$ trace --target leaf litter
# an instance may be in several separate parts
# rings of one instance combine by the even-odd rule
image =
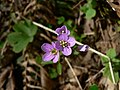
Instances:
[[[11,0],[5,1],[7,0],[4,1],[0,1],[0,20],[1,18],[0,25],[0,42],[2,41],[4,42],[9,32],[11,32],[14,30],[10,27],[13,27],[14,23],[18,21],[23,19],[23,17],[43,24],[54,29],[58,27],[57,22],[57,17],[64,16],[66,20],[72,20],[77,25],[75,29],[76,29],[77,34],[75,35],[80,36],[82,32],[82,34],[86,34],[86,36],[82,42],[90,46],[103,53],[106,53],[109,48],[114,48],[116,51],[118,57],[119,57],[120,51],[119,46],[120,48],[120,38],[119,40],[120,35],[119,31],[116,31],[116,29],[120,24],[116,22],[119,20],[119,6],[114,5],[110,5],[106,2],[102,0],[100,1],[101,5],[100,5],[96,8],[97,12],[96,16],[90,20],[86,20],[84,17],[84,14],[78,9],[86,2],[82,1],[79,4],[79,0],[62,1],[58,0],[57,1],[53,0],[31,0],[33,1],[28,0],[24,1],[25,0]],[[43,66],[35,62],[35,57],[39,55],[43,55],[42,51],[40,49],[41,44],[46,41],[49,42],[56,39],[54,35],[51,33],[47,31],[45,31],[39,28],[40,31],[35,35],[35,37],[34,41],[30,43],[26,49],[26,50],[21,53],[18,54],[14,53],[9,45],[6,45],[5,49],[3,53],[4,57],[0,59],[0,89],[3,90],[79,90],[79,88],[73,75],[68,66],[64,60],[64,57],[61,57],[61,64],[63,65],[62,70],[62,74],[57,77],[58,78],[51,79],[48,72],[51,67],[56,67],[56,64],[52,65],[50,64],[46,66]],[[114,90],[115,88],[119,88],[120,90],[120,84],[118,81],[118,86],[114,86],[112,82],[107,78],[102,75],[102,71],[103,66],[102,64],[99,56],[89,51],[85,53],[80,52],[77,56],[73,55],[69,56],[68,58],[78,79],[82,86],[84,90],[89,90],[89,88],[93,83],[97,84],[100,89],[101,90]],[[22,56],[22,61],[21,59],[19,63],[17,63],[16,59]],[[111,7],[112,7],[116,9],[116,11],[113,11]],[[106,10],[108,7],[109,11],[107,13]],[[110,16],[114,14],[115,18]],[[114,0],[116,1],[114,2],[118,1],[119,4],[119,0]],[[74,7],[74,10],[70,9]],[[2,51],[2,48],[0,48],[0,51]],[[19,75],[20,78],[18,78],[18,73]]]

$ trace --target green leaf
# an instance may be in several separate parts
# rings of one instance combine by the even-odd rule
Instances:
[[[0,41],[0,49],[3,48],[4,44],[4,42]]]
[[[116,57],[116,53],[115,49],[112,48],[108,50],[106,54],[107,54],[107,57],[108,55],[111,59]]]
[[[37,30],[37,26],[36,26],[33,24],[31,24],[33,23],[28,20],[24,21],[20,21],[13,26],[14,31],[16,32],[20,32],[26,34],[28,36],[34,36],[36,34]]]
[[[78,55],[80,53],[78,51],[74,50],[73,53],[74,55]]]
[[[115,82],[118,82],[119,80],[119,73],[118,72],[114,72]]]
[[[96,0],[92,0],[91,4],[93,9],[94,8],[98,5],[97,4]]]
[[[86,12],[86,17],[85,15],[86,19],[90,19],[94,17],[96,14],[96,13],[95,9],[89,8]]]
[[[24,21],[20,21],[13,26],[13,30],[16,32],[20,32],[25,34],[28,35],[30,34],[30,31],[28,27],[26,26]]]
[[[91,85],[89,90],[99,90],[97,85],[96,84],[92,84],[94,85]]]
[[[87,3],[91,3],[93,1],[91,0],[87,0]]]
[[[120,63],[120,60],[115,58],[113,58],[112,60],[113,64],[115,62],[116,63]]]
[[[51,79],[56,78],[57,78],[58,74],[57,75],[56,69],[52,68],[50,68],[49,72],[50,78],[53,78]]]
[[[57,67],[57,71],[60,76],[62,73],[62,66],[60,62],[58,62]]]
[[[83,5],[85,6],[80,7],[80,10],[84,13],[86,13],[88,9],[88,5],[86,4]]]
[[[120,20],[119,19],[118,24],[120,24]]]
[[[109,60],[105,57],[101,57],[102,63],[105,64],[109,62]]]
[[[120,68],[120,60],[115,58],[112,59],[112,64],[114,71],[119,71],[120,70],[119,66]]]
[[[42,61],[41,64],[43,66],[51,64],[53,64],[53,61],[46,61],[48,62]]]
[[[23,34],[22,34],[18,32],[13,32],[9,34],[7,38],[8,42],[8,44],[9,42],[12,47],[13,45],[13,51],[17,53],[21,52],[24,48],[26,48],[27,45],[31,39],[31,38],[28,37]]]
[[[72,20],[69,20],[66,22],[67,26],[72,27],[72,22],[73,24]]]
[[[64,23],[65,19],[63,16],[58,18],[58,22],[57,22],[59,25],[63,23]]]
[[[67,20],[69,21],[64,22],[64,26],[65,24],[69,31],[70,29],[71,31],[72,26],[72,22],[73,24],[72,20]]]
[[[85,34],[81,34],[80,38],[79,36],[78,39],[81,43],[86,36]]]
[[[117,26],[116,29],[116,31],[120,32],[120,26]]]
[[[37,32],[37,28],[38,30],[37,26],[33,25],[31,25],[30,30],[31,28],[31,32],[30,36],[34,36]]]
[[[13,50],[14,52],[18,53],[22,51],[22,50],[26,48],[29,42],[29,38],[25,39],[22,38],[21,40],[14,45]]]
[[[105,64],[107,65],[105,66],[103,72],[103,76],[107,77],[108,78],[112,81],[112,78],[109,66],[109,64]],[[114,71],[113,69],[114,79],[115,77],[115,82],[118,82],[119,80],[119,73]]]
[[[32,32],[28,33],[29,36],[34,36],[36,34],[37,30],[38,29],[36,25],[33,24],[30,20],[26,19],[25,20],[25,25],[30,29],[28,30]]]
[[[8,35],[7,39],[11,46],[13,46],[23,38],[22,34],[18,32],[12,32],[9,34]]]
[[[108,78],[112,81],[111,72],[110,71],[109,64],[107,63],[104,68],[103,72],[103,76],[104,76]]]
[[[30,26],[32,23],[30,20],[26,19],[25,18],[25,22],[24,22],[26,26]]]
[[[37,27],[35,25],[34,26],[30,20],[25,19],[25,21],[20,21],[13,26],[13,28],[15,32],[11,32],[8,36],[7,39],[10,44],[13,48],[13,51],[17,53],[21,52],[24,48],[26,48],[30,41],[31,42],[32,42],[34,38],[34,34],[35,35],[37,31]]]
[[[40,55],[35,58],[35,59],[38,64],[41,64],[42,60],[42,57]]]
[[[107,57],[108,55],[111,59],[113,71],[114,76],[115,80],[115,82],[118,82],[119,81],[119,77],[118,70],[120,70],[119,68],[120,66],[120,60],[115,58],[116,57],[116,53],[114,48],[113,50],[112,48],[108,50],[107,53]],[[107,77],[112,81],[111,72],[110,73],[109,63],[105,64],[103,75]],[[104,59],[103,57],[102,61],[106,61],[105,57]]]

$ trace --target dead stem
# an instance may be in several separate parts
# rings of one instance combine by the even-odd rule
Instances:
[[[5,48],[7,44],[7,41],[5,41],[5,42],[2,49],[1,50],[0,56],[1,55],[3,55]]]
[[[29,87],[30,88],[42,90],[47,90],[41,87],[28,84],[26,84],[28,88]]]
[[[115,80],[112,67],[111,62],[109,57],[105,55],[100,52],[95,50],[94,48],[93,50],[90,46],[89,49],[87,49],[103,57],[107,58],[109,62],[109,66],[112,78],[113,83],[115,84]],[[33,22],[33,24],[42,28],[53,33],[58,35],[55,31],[43,25],[36,22]],[[79,43],[81,42],[76,41],[76,44],[81,45],[85,45],[81,43]]]
[[[65,60],[70,68],[77,82],[79,86],[80,90],[83,90],[81,85],[73,69],[67,58],[65,56]]]
[[[53,33],[58,35],[55,31],[47,27],[43,26],[43,25],[36,22],[33,22],[33,24],[42,28]]]

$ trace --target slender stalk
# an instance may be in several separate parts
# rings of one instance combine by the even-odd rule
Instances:
[[[7,40],[6,40],[1,51],[0,55],[3,55],[4,51],[5,48],[7,44]]]
[[[42,28],[55,34],[58,35],[55,31],[47,27],[46,27],[43,25],[36,22],[33,22],[33,24]]]
[[[112,67],[111,62],[109,57],[105,55],[100,52],[95,50],[96,49],[92,49],[90,46],[89,49],[87,49],[103,57],[107,58],[109,62],[109,66],[112,78],[113,83],[115,84],[115,80]],[[58,35],[55,31],[43,25],[36,22],[33,22],[33,24],[42,28],[55,34]],[[76,44],[81,45],[85,45],[81,43],[77,41],[76,40]]]
[[[27,86],[28,87],[32,89],[36,89],[43,90],[47,90],[39,86],[35,86],[30,84],[26,84]]]
[[[79,86],[80,90],[83,90],[81,84],[80,84],[78,79],[71,65],[66,57],[65,56],[65,60],[70,68],[77,82]]]

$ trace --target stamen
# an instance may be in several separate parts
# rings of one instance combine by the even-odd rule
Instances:
[[[68,42],[67,42],[63,40],[62,41],[61,39],[60,44],[63,48],[68,46]]]
[[[64,29],[63,31],[62,29],[61,34],[65,33]]]
[[[58,51],[55,49],[54,49],[50,52],[55,55],[56,55]]]

